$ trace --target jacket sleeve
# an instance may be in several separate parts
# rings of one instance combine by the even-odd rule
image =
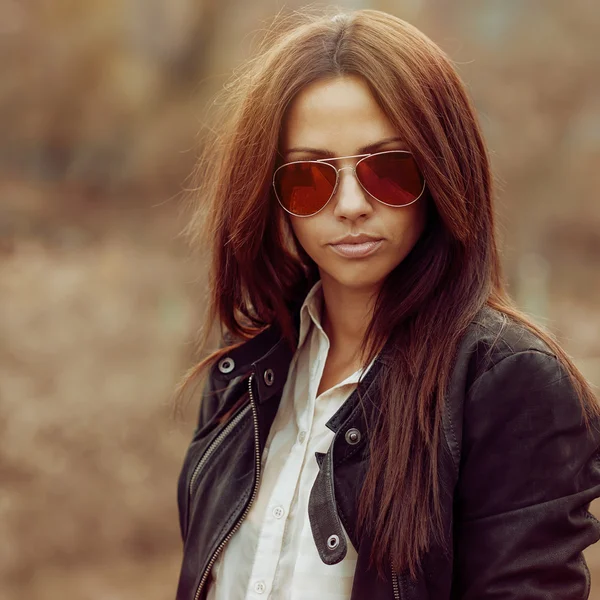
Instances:
[[[597,419],[586,427],[578,398],[565,370],[556,357],[537,350],[529,350],[509,355],[479,377],[471,387],[465,402],[462,457],[455,499],[453,598],[463,600],[501,599],[522,600],[581,600],[589,598],[590,576],[582,551],[600,538],[600,524],[589,512],[589,503],[600,495],[599,430]]]

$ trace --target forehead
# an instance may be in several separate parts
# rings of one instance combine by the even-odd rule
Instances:
[[[300,146],[331,149],[337,153],[352,153],[355,149],[380,140],[399,135],[399,133],[377,102],[366,81],[361,76],[349,75],[315,82],[302,89],[289,105],[282,124],[281,148],[284,152],[294,147]]]

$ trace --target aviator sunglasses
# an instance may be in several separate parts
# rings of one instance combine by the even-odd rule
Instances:
[[[353,170],[361,187],[372,197],[383,204],[394,207],[404,207],[416,202],[423,194],[425,187],[425,181],[411,153],[407,151],[392,150],[369,154],[364,154],[324,159],[295,161],[283,164],[276,169],[273,176],[273,186],[280,205],[290,214],[300,217],[312,216],[321,211],[335,194],[339,180],[339,172],[345,169]],[[344,158],[359,158],[354,167],[349,166],[338,168],[324,161],[340,160]]]

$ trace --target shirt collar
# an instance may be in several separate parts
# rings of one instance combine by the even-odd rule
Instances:
[[[319,279],[313,286],[307,295],[300,309],[300,324],[298,344],[298,349],[302,346],[307,336],[310,329],[311,322],[323,332],[321,320],[322,316],[323,302],[322,282]]]

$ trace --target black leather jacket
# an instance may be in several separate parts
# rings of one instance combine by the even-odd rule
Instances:
[[[317,454],[320,470],[310,494],[309,519],[319,553],[324,562],[336,563],[345,553],[342,522],[358,555],[351,600],[499,599],[528,600],[576,600],[588,598],[591,578],[581,551],[600,538],[600,524],[588,511],[590,501],[600,495],[599,435],[597,422],[590,431],[582,423],[582,410],[565,372],[543,342],[492,309],[484,308],[470,326],[459,347],[445,403],[442,441],[439,451],[446,547],[433,545],[423,558],[417,581],[389,569],[384,580],[368,567],[369,550],[375,540],[357,538],[355,528],[357,509],[355,499],[368,466],[366,415],[362,412],[354,392],[326,425],[336,434],[327,454]],[[178,502],[184,553],[176,600],[203,600],[211,565],[242,522],[256,494],[260,481],[261,455],[280,400],[292,354],[276,329],[271,327],[233,351],[213,368],[203,395],[198,422],[179,477]],[[377,403],[374,382],[384,360],[384,352],[372,366],[361,385],[368,398]],[[218,421],[246,391],[250,399],[221,425]],[[343,543],[329,551],[326,541],[335,533]],[[345,436],[353,428],[362,434]]]

